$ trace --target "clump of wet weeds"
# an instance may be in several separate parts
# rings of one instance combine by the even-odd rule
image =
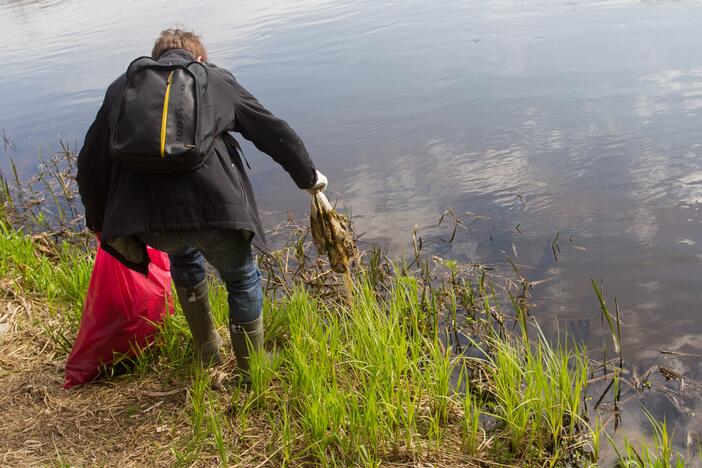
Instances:
[[[152,347],[121,361],[121,370],[106,369],[102,380],[70,391],[61,390],[62,366],[78,328],[93,257],[90,235],[82,231],[79,212],[70,208],[77,198],[71,174],[49,169],[59,179],[52,186],[46,174],[34,177],[33,182],[53,187],[48,197],[4,178],[0,182],[0,280],[3,286],[1,323],[9,323],[8,331],[0,333],[0,404],[11,409],[0,431],[9,463],[105,464],[110,463],[248,465],[378,465],[384,463],[455,465],[579,466],[598,462],[605,425],[587,409],[590,363],[582,346],[549,342],[529,313],[530,284],[516,269],[517,281],[503,281],[478,264],[465,265],[438,257],[425,258],[416,230],[411,236],[415,251],[411,261],[391,261],[378,247],[361,253],[349,296],[344,283],[314,251],[308,229],[290,220],[271,232],[277,249],[258,260],[264,274],[266,350],[251,357],[252,387],[244,391],[230,378],[235,365],[229,352],[221,366],[204,370],[194,362],[188,328],[180,311],[166,318]],[[642,462],[641,466],[665,466],[672,458],[666,425],[658,426],[656,449],[639,448],[627,443],[619,458],[622,463]],[[227,336],[227,295],[219,279],[210,277],[210,296],[218,330]],[[59,161],[43,167],[62,167]]]

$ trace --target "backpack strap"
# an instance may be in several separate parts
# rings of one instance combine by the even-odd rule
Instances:
[[[207,68],[203,63],[197,61],[193,61],[186,64],[187,68],[203,83],[203,87],[207,89],[208,80],[209,76]]]
[[[247,159],[244,154],[243,150],[237,140],[233,138],[235,148],[239,155],[241,156],[249,170],[251,170],[251,167]]]
[[[251,170],[251,167],[248,161],[244,155],[243,151],[237,139],[233,137],[230,133],[225,133],[223,138],[225,146],[227,147],[227,150],[231,152],[232,147],[237,156],[244,161],[249,170]]]

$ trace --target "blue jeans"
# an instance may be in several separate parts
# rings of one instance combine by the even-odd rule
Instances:
[[[171,274],[176,288],[187,288],[195,286],[206,278],[205,259],[219,272],[228,292],[229,317],[230,325],[250,322],[258,319],[261,315],[263,300],[260,271],[253,259],[250,243],[241,231],[186,231],[180,232],[147,233],[140,236],[143,241],[154,248],[168,253],[171,265]]]

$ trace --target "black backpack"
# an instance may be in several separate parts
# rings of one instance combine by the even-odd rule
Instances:
[[[125,87],[120,98],[119,111],[111,126],[110,151],[112,158],[123,163],[128,168],[142,172],[162,173],[192,171],[203,165],[210,154],[214,140],[214,119],[211,98],[208,92],[208,74],[206,66],[196,61],[156,61],[149,57],[142,57],[133,61],[128,67]]]

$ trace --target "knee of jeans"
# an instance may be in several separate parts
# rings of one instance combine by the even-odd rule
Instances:
[[[180,270],[176,268],[171,268],[171,276],[176,287],[181,288],[187,288],[195,286],[205,280],[206,276],[206,272],[204,270],[188,269]]]
[[[189,249],[169,256],[171,264],[171,276],[176,287],[191,287],[197,285],[205,279],[206,275],[204,260],[201,253],[193,249]]]
[[[260,287],[260,284],[262,275],[256,265],[254,263],[253,267],[249,266],[234,271],[228,272],[227,277],[223,278],[229,289],[242,290],[247,290],[256,287]]]

